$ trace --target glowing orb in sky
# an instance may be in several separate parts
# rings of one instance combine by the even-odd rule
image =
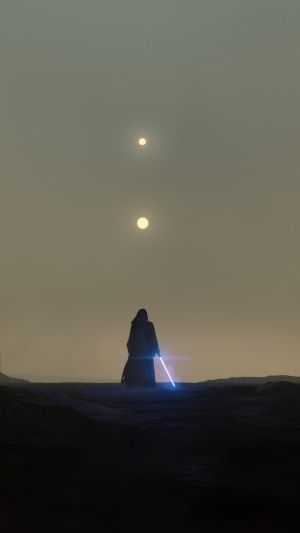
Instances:
[[[139,138],[138,142],[140,146],[145,146],[147,142],[147,139],[143,137],[141,138]]]
[[[138,228],[144,230],[142,229],[147,229],[149,225],[149,222],[147,218],[143,217],[142,217],[137,220],[137,224]]]

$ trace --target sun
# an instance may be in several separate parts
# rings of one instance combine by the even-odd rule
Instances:
[[[145,146],[147,143],[147,139],[143,137],[141,137],[140,139],[139,137],[138,144],[141,146]]]
[[[137,221],[137,227],[142,230],[147,229],[149,225],[149,221],[148,219],[144,217],[140,217]]]

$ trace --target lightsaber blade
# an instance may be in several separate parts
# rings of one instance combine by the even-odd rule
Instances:
[[[169,378],[174,388],[175,388],[175,384],[165,364],[162,357],[160,356],[159,358]]]

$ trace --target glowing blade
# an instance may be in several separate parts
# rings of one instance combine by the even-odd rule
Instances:
[[[175,388],[175,384],[165,364],[162,357],[160,356],[159,358],[169,378],[174,388]]]

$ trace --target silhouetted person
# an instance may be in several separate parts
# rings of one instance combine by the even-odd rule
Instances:
[[[129,338],[127,343],[128,353],[128,359],[123,371],[121,382],[129,386],[138,386],[155,387],[156,383],[155,379],[154,362],[155,355],[161,356],[153,323],[148,320],[148,315],[146,309],[140,309],[131,323],[131,328]]]

